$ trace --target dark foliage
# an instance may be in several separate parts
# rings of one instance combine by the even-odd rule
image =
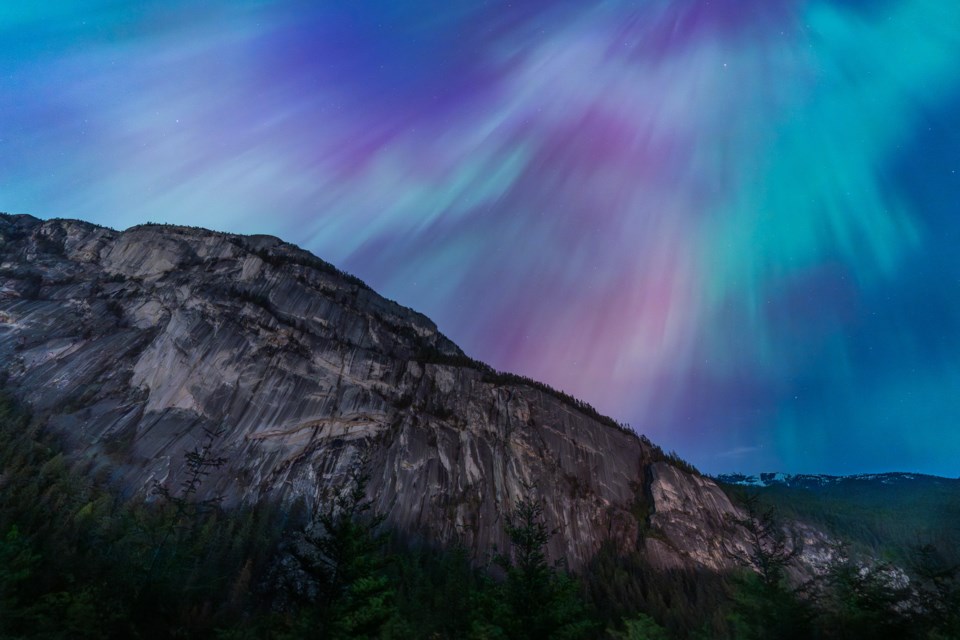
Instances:
[[[658,446],[653,444],[649,439],[633,430],[629,424],[619,422],[612,418],[601,413],[590,404],[544,383],[521,375],[500,371],[483,362],[470,357],[462,353],[451,354],[443,352],[431,345],[421,344],[414,356],[417,361],[427,364],[434,364],[472,369],[481,373],[481,380],[486,383],[501,386],[523,386],[551,396],[577,411],[601,424],[613,428],[639,440],[647,447],[651,462],[665,462],[694,475],[702,475],[695,466],[684,460],[675,452],[666,453]]]
[[[748,547],[745,553],[734,556],[745,570],[735,577],[733,603],[730,618],[737,638],[761,640],[772,638],[803,640],[812,635],[813,605],[808,593],[810,585],[794,586],[789,578],[788,571],[803,551],[799,536],[786,530],[772,507],[762,508],[756,496],[748,496],[743,503],[745,516],[734,520],[748,533]]]
[[[362,290],[370,290],[369,286],[361,279],[337,268],[333,265],[305,251],[290,247],[287,251],[281,252],[272,251],[268,249],[249,249],[256,255],[265,262],[275,267],[284,267],[288,265],[297,265],[309,268],[338,278]]]
[[[332,497],[291,551],[302,572],[310,578],[312,588],[297,626],[321,631],[321,635],[331,639],[380,637],[387,626],[398,624],[395,603],[395,590],[385,571],[384,535],[379,532],[383,517],[372,512],[372,502],[365,496],[369,477],[364,462],[352,469],[347,483]],[[295,589],[295,595],[304,598],[303,590]]]
[[[795,548],[763,510],[751,515],[758,542],[751,562],[762,569],[736,578],[707,572],[654,570],[640,552],[624,555],[606,546],[578,580],[545,555],[549,538],[540,503],[528,496],[504,517],[512,547],[494,560],[494,579],[460,546],[447,550],[412,546],[386,531],[366,492],[366,470],[359,464],[347,484],[328,498],[312,522],[306,519],[304,506],[264,504],[225,511],[213,500],[199,499],[204,473],[221,463],[216,432],[207,433],[184,461],[186,480],[175,489],[163,489],[149,500],[123,498],[111,488],[107,477],[92,466],[78,466],[65,457],[57,439],[0,393],[0,638],[82,639],[87,638],[314,638],[720,638],[893,638],[939,640],[959,637],[960,585],[948,553],[931,546],[915,549],[908,586],[889,565],[861,562],[844,553],[823,577],[801,593],[782,578]],[[300,539],[295,561],[313,588],[293,588],[271,579],[293,539]]]
[[[413,358],[425,364],[435,364],[472,369],[481,372],[481,381],[495,385],[524,386],[552,396],[572,408],[604,425],[617,429],[633,437],[638,437],[637,433],[627,425],[602,414],[591,405],[568,394],[539,381],[520,375],[496,370],[487,364],[461,353],[449,354],[441,351],[431,345],[421,345]]]
[[[534,640],[542,638],[572,639],[589,637],[595,634],[596,624],[588,613],[577,583],[564,569],[562,562],[549,565],[546,553],[546,546],[554,532],[549,531],[544,521],[542,502],[528,496],[519,500],[512,511],[506,515],[505,530],[511,542],[509,553],[496,555],[495,562],[506,575],[505,580],[494,589],[486,604],[486,616],[475,624],[475,631],[484,636],[505,637],[514,640]]]
[[[145,638],[192,637],[226,623],[236,624],[257,601],[252,590],[252,576],[265,571],[285,526],[286,513],[276,506],[266,504],[225,513],[216,508],[192,510],[164,500],[150,502],[122,500],[92,468],[75,468],[61,452],[58,440],[34,423],[5,396],[0,396],[0,583],[0,638]]]
[[[775,485],[753,489],[763,504],[777,507],[784,518],[801,520],[817,526],[851,543],[852,551],[885,557],[899,564],[907,564],[917,545],[931,544],[947,555],[945,559],[960,565],[960,480],[910,474],[909,478],[893,474],[882,481],[861,477],[836,478],[822,486],[812,483],[802,486]],[[743,488],[732,485],[720,485],[736,500]]]
[[[928,637],[918,617],[919,613],[912,604],[912,592],[903,576],[891,566],[884,563],[869,565],[854,561],[844,550],[840,550],[837,559],[833,562],[819,587],[822,593],[819,605],[820,625],[823,637],[838,640],[850,640],[868,638],[879,640],[905,640]]]
[[[653,567],[642,552],[624,554],[610,545],[604,545],[582,576],[588,598],[603,625],[615,629],[621,619],[628,620],[643,612],[667,631],[671,637],[686,638],[704,629],[708,632],[707,637],[725,638],[729,626],[722,612],[732,585],[729,577],[703,569],[687,569],[659,570]]]
[[[832,560],[823,572],[800,584],[788,577],[802,549],[797,536],[789,532],[773,507],[764,505],[756,494],[740,497],[747,516],[737,522],[748,531],[751,543],[749,551],[741,560],[752,568],[735,579],[729,615],[736,638],[821,638],[827,640],[875,639],[934,640],[960,637],[955,609],[960,600],[960,585],[956,566],[947,564],[933,546],[914,548],[911,555],[913,570],[908,571],[870,555],[852,555],[847,545],[841,543],[834,551]]]

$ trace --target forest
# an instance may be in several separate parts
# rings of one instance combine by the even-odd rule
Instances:
[[[326,505],[312,514],[303,502],[223,508],[216,499],[198,500],[205,473],[222,463],[212,433],[183,461],[188,471],[182,486],[156,486],[149,495],[125,495],[111,480],[109,468],[97,460],[72,461],[62,442],[7,395],[0,394],[0,638],[214,638],[225,639],[360,638],[511,639],[565,638],[655,639],[882,638],[942,640],[960,637],[960,582],[953,552],[937,540],[900,546],[895,563],[864,553],[864,544],[839,546],[831,563],[815,576],[798,576],[795,563],[800,550],[771,501],[752,495],[740,496],[746,515],[742,522],[753,542],[740,571],[722,574],[705,571],[655,571],[640,552],[626,555],[605,547],[579,575],[567,571],[562,558],[548,558],[544,549],[552,533],[544,523],[542,507],[532,492],[503,517],[511,548],[477,558],[461,545],[440,549],[413,543],[384,526],[384,514],[375,513],[366,494],[367,477],[362,461]]]

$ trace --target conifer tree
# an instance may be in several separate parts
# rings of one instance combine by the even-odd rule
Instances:
[[[335,640],[341,638],[376,638],[395,617],[395,590],[385,572],[384,537],[379,530],[385,516],[373,512],[373,504],[366,494],[370,478],[365,457],[361,459],[350,472],[345,483],[318,515],[315,523],[303,534],[303,544],[294,553],[302,569],[316,581],[317,591],[316,603],[318,617],[307,615],[306,621],[322,631],[321,636]]]
[[[505,530],[511,542],[510,554],[499,554],[494,560],[506,574],[506,579],[500,587],[499,608],[503,617],[498,624],[511,640],[532,640],[542,638],[572,639],[586,637],[595,630],[595,624],[590,618],[579,592],[579,585],[561,566],[548,564],[546,546],[553,534],[546,526],[541,501],[531,498],[521,498],[506,518]]]
[[[666,631],[649,616],[642,613],[623,621],[623,631],[613,630],[607,632],[614,640],[668,640],[669,637]]]
[[[185,461],[187,472],[181,483],[179,492],[172,491],[167,484],[154,484],[154,494],[158,495],[173,507],[173,513],[166,526],[162,537],[156,546],[147,570],[148,580],[157,571],[160,558],[171,539],[178,530],[193,530],[200,524],[202,517],[218,506],[223,500],[223,496],[218,494],[206,499],[198,499],[197,496],[203,482],[212,472],[226,464],[227,458],[217,454],[214,449],[216,442],[226,431],[221,428],[204,428],[203,441],[185,454]]]
[[[770,638],[804,640],[810,637],[813,608],[808,596],[809,586],[791,587],[788,570],[802,551],[802,545],[796,535],[788,535],[773,508],[761,508],[757,496],[748,496],[743,500],[744,517],[734,519],[735,523],[743,527],[748,537],[748,548],[746,552],[733,555],[745,570],[736,578],[731,619],[737,637],[746,640],[766,640]]]

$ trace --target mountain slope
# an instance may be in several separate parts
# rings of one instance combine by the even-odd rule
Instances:
[[[947,563],[960,564],[960,480],[912,473],[863,474],[847,476],[813,475],[793,475],[766,473],[759,476],[725,475],[716,478],[731,494],[741,490],[755,492],[763,502],[775,506],[785,517],[810,523],[840,539],[848,540],[870,555],[889,558],[908,567],[918,545],[932,544],[943,550]]]
[[[715,569],[730,566],[730,550],[744,545],[743,532],[728,521],[737,511],[716,483],[671,465],[658,448],[580,403],[533,381],[497,373],[467,357],[424,316],[381,297],[360,282],[306,252],[269,236],[240,236],[182,227],[147,225],[119,232],[77,221],[0,215],[0,361],[6,366],[7,388],[70,442],[76,456],[95,461],[131,491],[149,491],[156,481],[175,486],[184,474],[184,454],[201,441],[205,429],[223,430],[214,447],[230,461],[204,484],[206,494],[222,494],[229,505],[263,498],[302,499],[314,509],[364,452],[374,476],[369,490],[390,524],[409,535],[440,542],[460,540],[479,554],[506,543],[500,518],[520,495],[541,496],[548,524],[560,533],[551,541],[551,556],[566,558],[573,569],[584,565],[606,539],[625,550],[642,547],[657,566],[699,565]]]

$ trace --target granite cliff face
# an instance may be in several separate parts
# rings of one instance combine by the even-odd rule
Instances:
[[[76,221],[0,215],[0,368],[6,370],[6,387],[67,439],[76,455],[95,461],[131,491],[148,491],[155,481],[175,483],[184,471],[184,454],[202,440],[204,428],[224,429],[215,447],[230,462],[204,485],[206,492],[225,494],[228,504],[265,498],[303,499],[314,508],[364,451],[374,476],[369,490],[390,523],[409,535],[442,542],[459,539],[478,552],[507,545],[500,518],[520,495],[538,494],[545,503],[547,523],[558,530],[549,552],[567,558],[572,568],[582,567],[606,540],[625,550],[641,547],[658,566],[729,567],[731,549],[745,546],[744,532],[728,521],[737,511],[713,481],[681,470],[645,439],[618,428],[579,403],[532,382],[497,374],[470,360],[424,316],[388,300],[306,252],[269,236],[238,236],[190,228],[148,225],[119,232]]]

